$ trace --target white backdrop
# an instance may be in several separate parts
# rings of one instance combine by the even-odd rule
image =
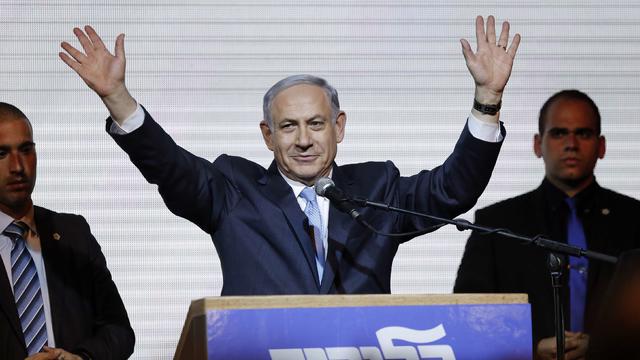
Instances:
[[[523,37],[512,77],[504,96],[502,118],[509,132],[490,185],[477,204],[481,207],[536,187],[543,177],[543,164],[531,151],[532,136],[537,129],[537,111],[546,98],[562,88],[578,88],[590,94],[600,106],[609,153],[596,170],[599,183],[634,197],[640,196],[638,149],[639,132],[640,5],[635,1],[415,1],[389,1],[373,0],[308,2],[245,0],[234,2],[194,0],[185,3],[163,0],[79,2],[75,1],[0,1],[0,100],[18,105],[33,121],[39,158],[39,176],[34,196],[37,204],[60,211],[84,214],[100,242],[137,334],[135,359],[171,359],[191,299],[219,294],[222,285],[219,262],[209,237],[191,224],[168,213],[158,195],[104,132],[105,109],[97,97],[57,58],[60,40],[75,42],[71,28],[91,23],[111,47],[118,33],[125,32],[128,64],[127,83],[132,93],[182,146],[212,161],[220,152],[243,156],[267,166],[272,158],[258,133],[262,95],[271,84],[292,73],[311,73],[327,78],[337,89],[348,118],[346,140],[339,146],[338,163],[392,159],[405,175],[438,165],[451,150],[473,102],[473,83],[465,67],[458,39],[464,37],[475,43],[474,16],[495,14],[500,22],[507,18]],[[402,246],[394,262],[393,293],[450,293],[467,235],[447,228]],[[472,221],[473,211],[463,215]]]

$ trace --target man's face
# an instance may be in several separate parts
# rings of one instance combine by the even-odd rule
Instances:
[[[31,130],[26,120],[18,118],[10,118],[8,119],[0,119],[0,210],[8,215],[15,217],[21,217],[31,204],[31,194],[35,186],[37,158]]]
[[[334,125],[332,121],[332,113],[329,98],[321,87],[312,85],[300,84],[288,88],[279,93],[273,100],[272,108],[273,130],[263,121],[260,125],[264,140],[268,148],[274,152],[275,159],[281,172],[291,179],[312,186],[318,178],[328,175],[337,152],[337,144],[343,140],[346,117],[344,113],[340,112]]]
[[[561,99],[552,104],[548,109],[543,134],[537,134],[534,139],[534,150],[537,156],[543,158],[545,165],[546,176],[552,183],[564,190],[581,190],[592,182],[594,169],[599,158],[603,158],[605,153],[605,138],[597,134],[597,121],[596,116],[588,104],[583,101]]]

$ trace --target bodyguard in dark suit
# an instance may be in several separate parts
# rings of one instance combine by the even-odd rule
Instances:
[[[0,103],[0,251],[2,267],[0,275],[0,358],[5,359],[63,359],[126,359],[133,351],[135,339],[125,308],[110,274],[104,257],[84,218],[78,215],[58,213],[33,205],[31,197],[36,177],[36,154],[30,122],[20,110],[6,103]]]
[[[150,183],[156,184],[168,208],[177,215],[187,218],[211,235],[220,258],[224,281],[222,295],[276,294],[390,293],[390,274],[393,258],[400,243],[412,237],[398,239],[373,234],[330,205],[327,199],[316,196],[310,188],[320,177],[331,177],[337,186],[352,194],[410,209],[450,217],[467,210],[474,204],[489,180],[503,136],[497,119],[503,90],[510,74],[519,39],[517,34],[508,48],[509,23],[504,23],[500,37],[496,43],[494,17],[489,17],[486,32],[483,18],[479,17],[475,21],[479,48],[475,54],[466,40],[462,40],[462,49],[469,69],[476,83],[476,105],[452,155],[439,168],[403,178],[393,163],[368,163],[339,166],[334,162],[338,145],[344,137],[347,115],[340,109],[337,92],[323,79],[307,75],[290,76],[275,84],[264,96],[264,119],[259,125],[266,145],[274,154],[274,160],[268,170],[246,159],[224,155],[211,162],[193,155],[176,145],[143,108],[129,94],[124,83],[124,35],[117,37],[115,56],[110,55],[100,38],[91,27],[73,29],[85,52],[63,42],[61,58],[100,96],[110,112],[107,129]],[[409,217],[366,210],[361,215],[383,232],[394,233],[422,229],[432,224]]]
[[[476,223],[497,228],[507,228],[517,233],[530,236],[541,234],[553,239],[566,242],[571,235],[568,226],[571,217],[570,198],[575,204],[577,217],[580,221],[588,249],[616,256],[627,250],[640,247],[640,223],[636,220],[640,209],[639,201],[601,187],[596,181],[593,173],[597,160],[603,158],[605,153],[605,138],[601,135],[599,110],[594,102],[584,93],[574,90],[566,90],[553,95],[540,110],[539,132],[534,139],[534,154],[544,159],[546,176],[541,185],[533,191],[498,203],[476,212]],[[539,359],[555,359],[555,337],[553,295],[545,251],[494,235],[483,235],[474,231],[468,240],[454,288],[454,292],[477,293],[486,292],[527,293],[531,302],[534,343]],[[593,261],[585,263],[573,263],[564,278],[565,322],[567,329],[566,349],[568,358],[583,358],[588,345],[588,335],[595,327],[599,310],[606,306],[604,299],[616,265]],[[583,294],[571,288],[580,287],[580,283],[572,282],[582,280],[585,287]]]

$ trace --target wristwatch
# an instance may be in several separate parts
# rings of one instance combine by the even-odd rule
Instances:
[[[476,99],[474,99],[473,108],[474,109],[484,114],[491,115],[496,115],[501,108],[501,106],[502,102],[500,101],[496,104],[483,104],[479,103]]]

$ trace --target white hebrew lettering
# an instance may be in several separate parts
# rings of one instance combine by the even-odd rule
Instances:
[[[367,346],[362,346],[364,347],[360,347],[360,349],[361,355],[363,360],[384,360],[381,353],[379,348],[375,347]]]
[[[359,349],[355,347],[330,347],[325,349],[328,356],[329,360],[362,360]]]
[[[431,329],[418,330],[402,327],[386,327],[377,331],[376,335],[380,348],[371,346],[353,347],[337,347],[292,349],[270,349],[269,352],[272,360],[410,360],[431,359],[456,360],[452,347],[448,345],[426,345],[429,343],[437,341],[445,337],[446,333],[444,328],[441,324]],[[393,341],[416,344],[418,346],[406,345],[395,345]]]

